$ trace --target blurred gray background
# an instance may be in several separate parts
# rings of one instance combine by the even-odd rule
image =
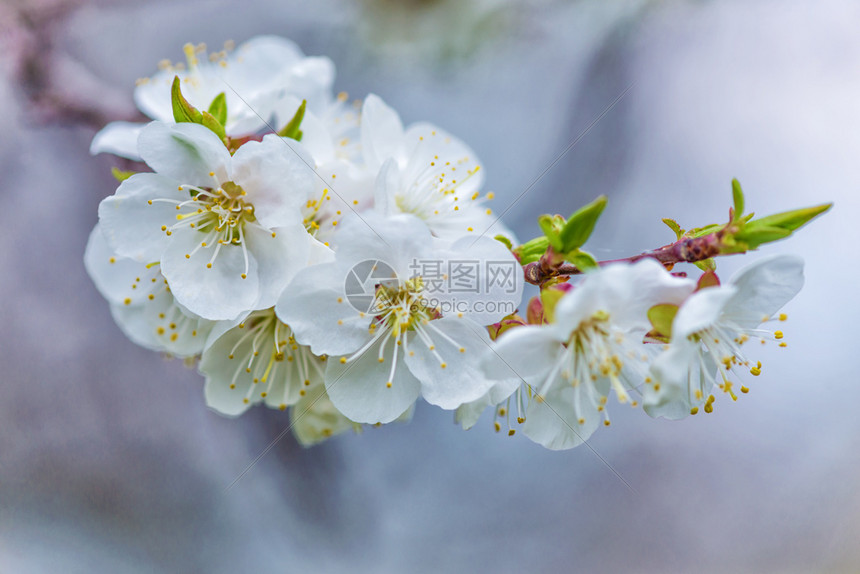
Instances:
[[[0,254],[0,572],[485,572],[630,571],[644,572],[850,572],[860,570],[860,421],[853,407],[858,380],[856,258],[860,145],[860,4],[855,0],[613,1],[392,0],[334,1],[12,1],[0,3],[0,228],[4,242]],[[266,32],[290,37],[310,55],[329,55],[339,68],[336,88],[356,97],[378,92],[408,121],[429,120],[464,138],[482,156],[497,214],[505,210],[626,88],[633,87],[504,217],[524,239],[538,233],[534,217],[549,210],[565,214],[603,192],[611,203],[591,244],[599,258],[622,257],[672,240],[660,217],[674,217],[685,227],[725,220],[733,176],[745,186],[748,208],[764,213],[835,200],[832,213],[766,253],[797,252],[807,260],[807,286],[788,308],[787,349],[763,348],[764,373],[736,404],[719,397],[714,413],[676,422],[656,421],[629,407],[610,405],[613,424],[573,451],[549,452],[525,439],[494,434],[488,417],[467,433],[453,425],[451,413],[420,404],[413,422],[343,436],[307,451],[287,435],[229,491],[224,490],[289,423],[283,414],[259,408],[234,421],[207,411],[198,374],[136,346],[123,337],[83,269],[82,254],[100,200],[114,191],[110,157],[87,155],[93,131],[109,120],[135,117],[131,97],[135,78],[152,74],[160,58],[180,59],[182,43],[206,41],[212,47]],[[726,274],[757,255],[719,263]]]

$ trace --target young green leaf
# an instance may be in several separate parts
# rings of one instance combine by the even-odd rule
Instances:
[[[494,239],[502,243],[510,250],[512,250],[512,243],[509,238],[506,237],[502,235],[495,235]]]
[[[733,218],[736,220],[742,216],[744,211],[744,195],[740,184],[737,179],[732,179],[733,209]]]
[[[545,236],[554,249],[559,252],[563,251],[563,245],[559,236],[557,216],[553,216],[546,214],[539,216],[538,223]]]
[[[201,119],[200,123],[215,133],[223,141],[226,136],[224,127],[213,115],[206,111],[201,113]]]
[[[178,76],[175,75],[171,89],[171,100],[174,119],[177,123],[202,123],[202,119],[201,112],[188,102],[181,93],[181,82]]]
[[[679,241],[685,232],[675,220],[667,218],[663,218],[662,220],[676,235],[676,237]]]
[[[777,227],[791,231],[796,230],[818,216],[828,211],[834,205],[831,203],[784,212],[760,218],[756,220],[750,221],[748,227],[754,225],[768,227]]]
[[[572,251],[581,247],[585,244],[593,231],[597,221],[605,208],[608,201],[607,196],[599,196],[598,198],[573,213],[562,228],[559,235],[561,239],[562,245],[561,251],[567,252]]]
[[[227,119],[227,109],[226,96],[224,92],[220,92],[213,100],[209,107],[208,111],[221,125],[226,127]]]
[[[540,236],[529,241],[515,248],[513,252],[517,257],[522,265],[538,261],[547,250],[549,246],[549,240],[544,236]]]
[[[584,251],[578,250],[567,254],[565,259],[577,267],[580,271],[589,271],[597,268],[598,264],[595,258],[590,254]]]
[[[305,113],[306,107],[306,100],[303,100],[301,104],[290,121],[281,130],[277,132],[279,136],[301,141],[303,134],[303,132],[299,129]]]

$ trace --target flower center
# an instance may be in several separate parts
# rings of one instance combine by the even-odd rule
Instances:
[[[442,316],[438,309],[429,306],[423,296],[424,286],[423,279],[419,275],[398,285],[381,284],[377,287],[373,303],[369,312],[375,316],[368,328],[370,339],[358,350],[348,357],[340,357],[341,365],[355,360],[376,343],[380,342],[378,353],[378,363],[386,362],[385,353],[389,341],[393,341],[393,356],[386,387],[392,388],[400,352],[412,357],[415,353],[409,349],[410,341],[417,338],[438,361],[440,368],[447,368],[447,363],[436,349],[434,338],[441,338],[458,349],[461,354],[467,350],[431,323]]]
[[[227,181],[214,188],[180,185],[179,191],[189,190],[190,199],[183,201],[167,199],[154,199],[149,202],[165,202],[174,204],[178,212],[176,216],[177,222],[170,227],[162,226],[162,230],[169,236],[178,229],[186,227],[196,230],[203,234],[200,243],[189,253],[184,254],[187,260],[201,249],[213,248],[212,256],[206,264],[206,268],[211,268],[223,246],[235,245],[242,248],[245,263],[244,271],[241,275],[243,279],[247,277],[248,267],[248,256],[244,233],[244,225],[257,222],[253,204],[246,200],[247,193],[235,182]]]
[[[226,358],[237,363],[228,388],[237,391],[237,385],[246,387],[243,402],[250,403],[255,394],[264,399],[269,396],[279,397],[278,407],[282,410],[304,396],[313,379],[321,380],[324,358],[315,356],[308,347],[300,345],[295,341],[290,327],[279,320],[272,309],[252,312],[245,321],[237,326],[236,340]]]

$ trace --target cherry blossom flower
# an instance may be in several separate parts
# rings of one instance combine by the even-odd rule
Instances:
[[[270,308],[295,272],[323,256],[327,250],[306,232],[301,211],[308,198],[315,194],[319,184],[311,167],[313,162],[299,142],[271,135],[264,137],[262,142],[247,142],[232,156],[216,135],[203,126],[187,123],[170,125],[154,121],[140,135],[141,154],[155,173],[139,173],[124,181],[113,196],[103,200],[99,208],[101,227],[111,248],[119,255],[149,264],[158,262],[176,300],[190,312],[210,320],[235,319],[250,310]]]
[[[133,98],[141,111],[151,119],[169,123],[174,121],[171,99],[171,85],[175,76],[181,77],[183,96],[196,108],[206,110],[219,93],[225,93],[228,114],[225,128],[228,135],[236,137],[255,133],[274,123],[274,130],[281,128],[292,116],[296,108],[284,106],[283,99],[290,98],[306,99],[311,110],[320,113],[327,113],[332,104],[331,88],[334,78],[334,64],[326,57],[306,57],[292,41],[273,36],[259,36],[241,45],[233,51],[229,45],[224,50],[207,55],[205,46],[187,44],[184,49],[187,63],[173,64],[163,60],[156,75],[138,81]],[[107,152],[131,159],[140,160],[137,139],[145,124],[129,122],[111,122],[93,138],[90,150],[93,154]]]
[[[704,288],[691,295],[678,310],[672,323],[672,335],[669,348],[654,361],[652,381],[644,387],[644,408],[650,415],[678,419],[697,412],[703,404],[705,412],[710,412],[715,398],[710,392],[715,385],[736,401],[736,370],[747,369],[754,376],[761,374],[762,364],[750,358],[749,343],[756,342],[777,341],[782,348],[786,345],[782,331],[771,327],[762,328],[762,323],[778,323],[787,319],[786,315],[776,313],[800,291],[804,281],[802,259],[789,255],[776,255],[757,260],[740,270],[726,285]],[[742,393],[748,392],[748,387],[741,385],[739,389]]]
[[[487,238],[469,238],[453,243],[435,241],[423,223],[413,216],[401,215],[385,219],[368,212],[365,218],[350,218],[339,232],[335,262],[313,266],[298,273],[284,292],[276,307],[277,316],[292,327],[297,343],[309,345],[314,353],[329,355],[325,376],[327,392],[333,404],[349,419],[361,423],[392,422],[408,409],[418,397],[448,410],[482,396],[493,384],[480,369],[481,357],[488,351],[489,339],[484,326],[513,311],[521,296],[522,280],[517,274],[509,294],[500,286],[493,286],[483,271],[473,293],[434,292],[435,282],[445,282],[448,271],[435,275],[435,263],[445,270],[457,258],[470,261],[484,270],[489,262],[516,267],[515,259],[501,243]],[[366,289],[359,294],[346,291],[351,282]],[[429,266],[417,268],[415,262],[427,262]],[[507,301],[511,309],[500,304]]]
[[[406,213],[416,216],[427,224],[434,236],[450,240],[469,234],[494,236],[500,234],[513,238],[513,234],[494,216],[485,201],[494,198],[492,193],[481,195],[483,172],[476,154],[463,142],[439,128],[427,123],[417,123],[405,130],[397,113],[377,96],[371,94],[365,99],[361,120],[361,143],[366,165],[369,170],[378,174],[375,193],[375,209],[386,215]]]
[[[501,380],[491,401],[496,401],[506,393],[519,392],[514,402],[519,421],[524,422],[523,431],[529,438],[550,449],[566,449],[582,444],[601,424],[610,424],[605,408],[610,390],[614,391],[619,402],[638,403],[630,394],[647,377],[651,357],[642,341],[650,327],[647,310],[658,303],[680,303],[694,288],[693,281],[674,277],[653,260],[644,260],[631,265],[619,264],[606,267],[586,275],[582,282],[561,298],[555,307],[553,321],[549,325],[512,328],[501,335],[494,345],[495,352],[504,362],[494,361],[486,365],[489,375]],[[476,415],[465,410],[460,416],[464,423],[474,423]],[[511,383],[513,375],[526,385],[522,387]]]

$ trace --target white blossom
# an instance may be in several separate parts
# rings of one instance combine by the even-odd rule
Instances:
[[[203,126],[187,123],[170,125],[153,121],[140,135],[141,156],[156,173],[139,173],[122,182],[115,195],[103,200],[99,208],[100,225],[112,249],[120,255],[148,264],[159,263],[177,301],[191,312],[211,320],[234,319],[250,310],[270,308],[294,273],[317,259],[326,250],[304,230],[302,208],[320,185],[312,169],[313,160],[299,143],[272,135],[264,137],[262,142],[247,142],[232,156],[216,135]]]
[[[398,114],[377,96],[371,94],[365,99],[361,120],[361,143],[366,165],[369,170],[377,174],[375,194],[375,209],[386,215],[405,213],[414,215],[426,223],[434,236],[451,240],[470,234],[477,236],[485,234],[491,237],[501,234],[513,239],[513,234],[495,217],[486,202],[494,197],[492,193],[481,194],[483,172],[476,154],[463,142],[439,128],[428,123],[417,123],[405,130]]]
[[[727,284],[698,290],[681,305],[673,321],[670,347],[653,362],[653,382],[645,386],[644,408],[650,415],[676,419],[696,413],[702,404],[709,413],[715,398],[710,393],[714,385],[736,401],[736,371],[745,367],[754,377],[761,373],[762,363],[752,360],[748,346],[753,342],[778,341],[779,346],[785,346],[782,330],[760,326],[786,320],[787,315],[776,313],[801,290],[803,283],[803,261],[798,256],[777,255],[756,260],[735,274]],[[741,384],[739,391],[746,393],[749,389]]]
[[[332,106],[331,88],[334,78],[334,64],[326,57],[306,57],[292,41],[273,36],[259,36],[241,45],[234,51],[230,48],[207,55],[205,46],[187,44],[184,49],[187,63],[174,64],[163,60],[156,75],[138,81],[134,94],[134,100],[140,110],[151,119],[169,123],[174,121],[171,100],[171,85],[176,75],[180,77],[183,96],[198,109],[207,110],[216,96],[223,92],[226,99],[228,116],[225,127],[227,134],[234,137],[253,134],[273,124],[275,131],[288,121],[296,109],[285,105],[284,100],[292,98],[307,99],[310,110],[328,115]],[[107,152],[137,160],[141,158],[137,146],[137,137],[145,125],[131,122],[112,122],[94,136],[90,150],[93,154]]]
[[[511,328],[502,334],[494,345],[495,353],[504,360],[504,367],[497,360],[487,365],[488,372],[500,380],[493,401],[507,393],[519,392],[514,401],[519,420],[524,420],[523,431],[529,438],[550,449],[572,448],[584,442],[601,424],[610,424],[605,405],[612,389],[620,402],[638,403],[630,394],[647,378],[651,356],[643,340],[650,327],[647,312],[650,307],[662,303],[679,303],[694,289],[693,281],[674,277],[653,260],[644,260],[634,264],[616,264],[587,274],[582,282],[561,298],[554,309],[552,324]],[[474,413],[463,412],[464,422],[474,422]],[[515,375],[525,386],[517,388],[510,380]]]
[[[298,273],[283,294],[276,307],[279,318],[291,326],[299,343],[309,345],[314,352],[330,356],[325,376],[327,392],[334,405],[351,420],[365,423],[392,422],[411,406],[418,397],[450,410],[481,396],[493,385],[480,369],[481,356],[488,351],[489,338],[484,326],[513,311],[521,295],[521,280],[516,281],[512,293],[504,294],[489,285],[484,274],[477,293],[457,299],[450,293],[431,293],[431,281],[437,279],[415,268],[416,262],[439,262],[443,267],[456,258],[474,260],[480,267],[491,261],[516,265],[514,258],[501,243],[487,238],[469,239],[451,244],[434,241],[423,222],[407,214],[386,219],[367,213],[365,218],[350,218],[339,232],[335,262],[310,267]],[[360,300],[346,290],[348,279],[368,288]],[[493,302],[492,312],[479,305],[482,298]],[[506,299],[513,309],[498,311]]]

